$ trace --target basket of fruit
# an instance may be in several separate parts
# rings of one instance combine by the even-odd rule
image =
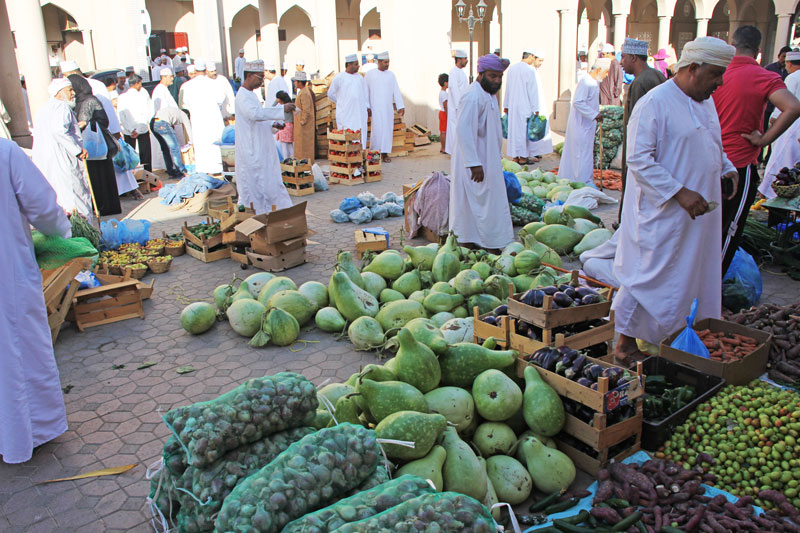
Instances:
[[[147,242],[145,246],[145,250],[149,253],[152,252],[156,252],[156,255],[164,255],[165,251],[166,239],[157,238],[159,239],[152,239]]]
[[[798,169],[798,163],[792,169],[785,167],[780,170],[777,175],[771,186],[774,191],[779,197],[789,199],[796,197],[800,194],[800,169]]]
[[[134,279],[142,279],[146,273],[148,268],[147,264],[139,263],[135,263],[124,266],[124,273]]]
[[[148,261],[147,265],[154,274],[160,274],[169,271],[173,259],[171,255],[165,255],[163,256],[155,257]]]
[[[168,240],[165,246],[165,253],[173,257],[181,256],[185,254],[185,242],[182,240]]]

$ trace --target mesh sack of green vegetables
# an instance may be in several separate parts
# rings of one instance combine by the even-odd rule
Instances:
[[[346,496],[351,496],[363,491],[374,488],[390,480],[390,477],[387,468],[383,463],[379,463],[374,472],[358,486],[350,491]]]
[[[283,533],[324,533],[332,531],[348,523],[363,520],[424,494],[429,494],[435,491],[428,482],[417,476],[409,475],[404,475],[369,490],[360,492],[351,497],[340,500],[334,504],[304,516],[290,523],[283,529]]]
[[[487,508],[475,499],[465,495],[453,492],[424,494],[393,507],[381,513],[357,522],[348,523],[335,530],[339,533],[406,533],[425,531],[471,533],[488,533],[496,531],[496,526]]]
[[[233,490],[237,484],[268,464],[293,443],[314,432],[314,428],[300,427],[273,434],[260,441],[246,445],[229,452],[213,465],[204,469],[189,467],[177,483],[188,492],[176,489],[171,493],[177,497],[180,507],[177,517],[177,523],[181,533],[191,533],[213,531],[215,518],[225,499]]]
[[[374,431],[347,422],[333,427],[322,429],[305,437],[292,445],[269,464],[239,483],[224,502],[216,520],[216,531],[220,533],[245,531],[277,533],[289,522],[332,503],[360,484],[372,474],[379,462],[380,451]]]
[[[185,453],[189,465],[202,468],[212,464],[229,451],[249,443],[261,440],[267,435],[295,427],[308,426],[319,405],[315,386],[303,376],[292,372],[283,372],[274,375],[249,380],[215,399],[169,410],[162,418],[181,443],[180,450],[165,450],[165,462],[170,470],[176,454]]]

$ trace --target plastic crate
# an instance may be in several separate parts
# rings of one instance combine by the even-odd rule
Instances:
[[[674,430],[684,422],[697,407],[717,393],[726,383],[723,378],[706,374],[687,366],[656,356],[652,356],[643,361],[643,372],[646,376],[655,375],[664,375],[668,381],[676,387],[688,385],[693,387],[697,395],[694,400],[674,413],[665,418],[655,421],[644,418],[643,423],[642,448],[651,451],[655,451],[674,434]]]

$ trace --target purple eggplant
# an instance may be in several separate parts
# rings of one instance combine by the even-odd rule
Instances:
[[[556,349],[563,355],[572,355],[572,358],[573,357],[577,356],[578,352],[575,350],[567,346],[562,346]]]
[[[600,365],[592,363],[588,365],[584,368],[582,372],[583,376],[587,378],[593,382],[596,382],[603,372],[604,367]]]
[[[592,386],[592,382],[588,379],[584,377],[580,377],[577,381],[578,384],[586,387],[590,387]]]
[[[527,334],[527,329],[528,331],[529,326],[528,324],[522,321],[518,320],[516,323],[515,330],[516,328],[516,333],[523,336]]]
[[[545,347],[538,350],[531,355],[530,362],[531,362],[541,367],[541,360],[543,356],[549,352],[549,348]]]
[[[602,303],[602,299],[599,295],[595,294],[588,294],[590,295],[583,296],[580,301],[580,305],[585,305]]]
[[[549,349],[548,353],[542,356],[542,368],[552,372],[555,371],[556,365],[560,359],[560,355],[558,351],[554,349]]]
[[[561,307],[569,307],[573,305],[573,299],[569,297],[566,293],[562,292],[556,292],[553,296],[553,302]]]
[[[574,300],[574,299],[578,298],[577,294],[574,288],[572,287],[567,287],[563,292],[568,296]]]
[[[601,376],[609,379],[609,388],[615,388],[623,374],[623,370],[621,368],[611,367],[607,367],[602,372]]]
[[[482,322],[495,326],[496,326],[498,321],[497,317],[490,315],[481,319]]]
[[[585,364],[587,359],[585,355],[579,354],[573,361],[572,366],[566,370],[564,375],[569,379],[573,380],[579,375],[583,368]]]
[[[541,307],[543,302],[544,297],[544,293],[542,291],[535,289],[530,289],[522,294],[520,297],[520,302],[526,305],[536,307]]]
[[[560,359],[556,365],[555,372],[561,375],[565,375],[566,370],[571,367],[572,363],[577,355],[578,355],[576,351],[571,354],[566,354],[562,355]]]
[[[595,294],[596,296],[597,292],[593,289],[588,287],[582,286],[575,288],[576,293],[581,297],[581,298],[591,294]]]
[[[508,315],[508,307],[506,304],[502,304],[498,306],[492,311],[493,315],[497,317],[502,316]]]
[[[537,334],[536,328],[532,327],[534,326],[529,326],[526,331],[525,334],[526,337],[533,340],[539,340],[540,337]]]
[[[562,292],[565,292],[567,288],[572,288],[572,286],[568,284],[561,284],[558,286],[558,290]]]
[[[543,292],[547,295],[553,296],[551,295],[555,294],[558,290],[558,288],[554,286],[548,286],[540,289]]]
[[[590,388],[593,390],[597,391],[598,389],[598,383],[594,382],[596,383],[592,383]]]

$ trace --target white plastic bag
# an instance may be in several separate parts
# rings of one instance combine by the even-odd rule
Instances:
[[[586,186],[572,191],[563,205],[575,205],[582,206],[588,209],[596,209],[599,203],[616,204],[619,202],[618,201],[595,188],[590,186]]]
[[[349,216],[343,211],[339,209],[335,209],[330,212],[330,216],[334,222],[338,223],[342,223],[349,222]]]
[[[314,187],[315,191],[325,191],[329,189],[329,186],[327,181],[322,170],[316,162],[312,167],[311,171],[314,178]]]

